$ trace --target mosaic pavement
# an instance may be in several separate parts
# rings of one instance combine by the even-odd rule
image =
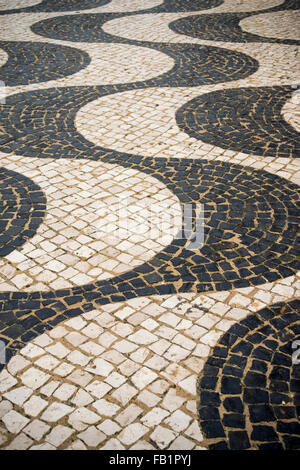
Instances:
[[[299,223],[300,219],[299,6],[298,0],[0,0],[0,78],[6,87],[1,87],[0,122],[0,257],[0,449],[193,450],[300,449],[300,299]],[[195,246],[194,230],[204,225],[203,240]]]

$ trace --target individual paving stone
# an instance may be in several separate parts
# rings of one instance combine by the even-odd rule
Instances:
[[[87,338],[79,333],[77,332],[72,332],[74,333],[70,333],[66,336],[66,340],[74,346],[76,347],[80,345],[84,342],[85,342]]]
[[[203,441],[203,437],[198,425],[196,422],[194,422],[185,430],[185,434],[191,438],[199,442]]]
[[[155,430],[151,435],[150,437],[153,442],[160,448],[158,449],[164,449],[168,447],[171,442],[175,439],[176,435],[175,433],[168,429],[162,426],[158,426]]]
[[[135,396],[138,394],[138,390],[127,383],[120,387],[111,394],[111,396],[124,406]]]
[[[149,369],[150,368],[143,367],[141,369],[134,374],[131,378],[132,383],[140,390],[144,388],[152,382],[154,381],[157,376],[158,375]]]
[[[58,388],[57,388],[53,394],[53,397],[57,398],[62,401],[67,401],[74,393],[77,389],[75,386],[68,384],[63,384]]]
[[[117,388],[121,386],[126,380],[126,378],[125,378],[117,372],[114,372],[108,376],[108,377],[104,380],[115,388]]]
[[[50,397],[53,393],[58,387],[60,384],[60,382],[56,381],[51,381],[46,384],[46,385],[41,388],[40,393],[45,396]]]
[[[145,434],[148,432],[148,428],[138,423],[128,425],[118,436],[118,439],[124,444],[126,445],[130,445],[134,443],[139,439]]]
[[[23,430],[24,434],[25,433],[29,436],[36,441],[40,441],[43,436],[50,430],[50,426],[39,420],[32,420]]]
[[[21,433],[4,449],[7,450],[19,450],[17,451],[23,450],[27,450],[33,443],[32,439],[31,439],[23,433]]]
[[[98,429],[103,432],[108,436],[111,436],[117,433],[121,430],[120,426],[118,424],[111,420],[107,419],[97,426]]]
[[[75,371],[71,373],[68,377],[68,379],[75,383],[77,385],[84,387],[92,380],[93,376],[90,374],[84,371],[80,370],[75,370]]]
[[[84,366],[91,360],[90,356],[87,356],[79,351],[73,351],[67,356],[67,360],[71,362],[72,364]],[[88,370],[90,370],[89,368]]]
[[[58,425],[52,429],[50,433],[46,436],[45,440],[51,444],[56,447],[58,447],[67,439],[72,435],[74,431],[66,426]]]
[[[129,336],[128,338],[129,340],[134,342],[135,343],[143,345],[147,345],[152,343],[158,340],[158,337],[147,331],[142,329],[141,329],[134,333],[135,334]]]
[[[38,357],[46,353],[45,352],[41,347],[31,344],[20,350],[20,353],[28,358],[32,359],[36,357]]]
[[[106,439],[106,437],[104,433],[100,431],[94,426],[90,426],[87,430],[79,434],[78,437],[89,447],[96,447],[102,442]]]
[[[199,421],[210,449],[223,445],[225,437],[231,450],[254,449],[266,449],[275,444],[274,448],[290,448],[289,439],[300,432],[297,422],[295,427],[291,421],[297,414],[297,397],[296,388],[293,388],[293,377],[297,377],[298,366],[292,362],[291,353],[300,318],[299,300],[279,303],[261,310],[232,326],[222,338],[208,359],[198,382],[198,393],[200,393]],[[292,448],[299,448],[296,440]],[[256,345],[250,347],[248,340]],[[213,392],[206,392],[207,387]]]
[[[164,423],[168,424],[173,431],[177,432],[181,432],[185,429],[187,428],[191,421],[191,417],[184,413],[180,410],[176,410],[172,415],[164,420]]]
[[[166,411],[161,408],[157,407],[155,407],[142,418],[141,421],[143,424],[151,428],[152,427],[157,425],[161,423],[161,422],[165,417],[169,415],[169,412]]]
[[[190,353],[189,351],[181,347],[176,345],[172,345],[168,350],[165,355],[164,357],[169,360],[173,362],[180,362],[187,357]]]
[[[140,401],[149,407],[152,407],[158,404],[161,399],[161,398],[156,395],[152,393],[147,390],[143,390],[139,395],[138,397],[139,401]]]
[[[66,363],[61,363],[54,371],[54,373],[62,377],[68,376],[74,369],[75,367],[70,364]]]
[[[100,419],[99,415],[83,407],[80,407],[75,410],[70,416],[69,414],[69,419],[68,421],[76,430],[81,431],[87,428],[89,424],[94,424],[98,423]]]
[[[125,447],[121,444],[119,440],[115,439],[110,439],[110,440],[106,442],[106,443],[102,448],[101,446],[101,450],[111,450],[109,451],[116,450],[125,450]]]
[[[46,443],[42,443],[44,444],[35,445],[29,448],[31,449],[28,450],[56,450],[56,449],[53,445]]]
[[[70,444],[71,445],[67,447],[66,450],[85,450],[87,449],[83,442],[78,439]]]
[[[3,396],[11,402],[19,406],[22,406],[25,401],[33,394],[32,390],[24,386],[18,388],[4,394]]]
[[[98,412],[101,416],[106,416],[111,417],[115,415],[116,413],[120,408],[119,406],[109,402],[105,399],[101,399],[96,401],[93,404],[93,406]]]
[[[8,364],[7,367],[8,372],[14,376],[16,374],[20,371],[22,370],[30,364],[30,361],[29,361],[21,356],[19,355],[17,355],[11,359]]]
[[[150,444],[143,440],[139,441],[137,443],[130,447],[130,450],[155,450],[155,448]]]
[[[59,364],[59,361],[55,358],[53,356],[47,355],[45,355],[36,361],[35,360],[35,364],[39,367],[46,370],[51,370]]]
[[[176,389],[170,389],[165,396],[162,402],[162,406],[166,409],[172,412],[181,407],[181,406],[186,400],[186,399],[176,393]]]
[[[131,423],[143,412],[142,408],[139,407],[134,404],[131,404],[123,411],[119,413],[117,417],[115,418],[118,423],[123,427],[124,427]]]
[[[93,402],[94,400],[89,393],[88,393],[84,390],[80,389],[74,396],[71,401],[73,404],[79,407],[83,407]]]
[[[1,403],[0,401],[0,418],[1,418],[11,410],[13,409],[13,407],[12,403],[7,400],[5,400],[2,399]]]
[[[12,410],[7,413],[7,414],[3,416],[2,420],[6,427],[9,432],[13,434],[17,434],[19,432],[29,423],[29,419],[23,416],[19,413],[13,410]]]
[[[49,403],[45,400],[37,396],[33,396],[28,400],[27,400],[23,407],[26,414],[34,417],[38,416],[41,411],[45,409],[48,404]]]
[[[57,344],[47,347],[46,349],[49,353],[60,359],[63,359],[69,352],[70,354],[70,350],[64,346],[60,343],[55,343]]]
[[[191,450],[195,447],[195,443],[188,439],[183,436],[181,436],[176,438],[168,449],[169,450]]]
[[[107,377],[114,369],[114,367],[108,362],[103,359],[94,359],[96,360],[92,361],[93,365],[90,367],[86,367],[86,371],[93,373],[91,374],[99,375],[105,377]],[[82,365],[85,365],[86,361],[87,360],[84,360]]]
[[[109,392],[112,388],[111,386],[102,382],[96,381],[95,381],[91,383],[86,387],[86,391],[97,398],[101,398]]]
[[[41,416],[41,419],[50,423],[58,421],[61,418],[69,414],[73,411],[73,408],[67,405],[61,404],[57,402],[54,402],[45,410]]]
[[[22,374],[20,378],[25,385],[33,390],[35,390],[39,388],[47,382],[50,377],[50,375],[46,374],[38,369],[34,367],[31,367]]]
[[[81,349],[89,355],[98,356],[105,350],[101,346],[97,344],[92,341],[88,341],[82,345],[80,342],[80,349]],[[105,358],[104,355],[103,357]]]

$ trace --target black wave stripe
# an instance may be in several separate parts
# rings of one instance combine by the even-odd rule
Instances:
[[[267,157],[279,157],[300,158],[300,134],[289,124],[285,121],[280,110],[295,91],[294,87],[286,86],[275,86],[273,87],[256,87],[221,90],[200,96],[183,105],[176,113],[176,120],[179,127],[192,137],[219,147]]]
[[[246,449],[265,450],[300,450],[300,364],[294,362],[296,357],[293,346],[294,340],[300,340],[300,300],[294,300],[289,302],[267,307],[249,316],[232,326],[221,339],[207,360],[203,370],[199,376],[197,388],[199,397],[198,413],[200,426],[211,450],[242,450]]]
[[[224,3],[224,0],[164,0],[162,4],[147,10],[143,10],[143,12],[159,13],[170,12],[184,12],[205,10],[207,9],[214,8]]]
[[[125,159],[113,154],[102,157],[102,161],[142,171],[160,180],[184,203],[196,204],[203,203],[205,211],[205,243],[203,247],[195,250],[189,249],[190,239],[178,238],[153,258],[139,267],[110,280],[100,281],[88,285],[51,292],[9,292],[0,294],[0,338],[6,340],[10,349],[14,351],[44,331],[67,319],[104,304],[125,301],[133,297],[191,291],[204,292],[213,290],[218,291],[259,285],[292,275],[300,268],[299,257],[299,242],[300,202],[299,187],[281,178],[263,171],[221,162],[191,161],[176,159],[157,159],[129,156]],[[192,216],[195,222],[195,211]]]
[[[32,92],[10,96],[1,108],[3,118],[2,151],[31,156],[62,158],[85,158],[117,164],[145,172],[163,182],[179,199],[181,203],[205,204],[205,246],[197,251],[189,249],[190,240],[178,238],[150,261],[129,272],[111,279],[79,287],[51,292],[5,292],[0,295],[0,336],[7,345],[8,358],[27,342],[61,322],[104,304],[123,301],[139,296],[191,291],[226,290],[236,287],[254,286],[292,275],[299,269],[299,187],[266,172],[221,162],[193,161],[185,159],[169,159],[149,158],[117,152],[99,147],[89,142],[76,132],[74,120],[77,111],[88,102],[113,93],[159,86],[194,86],[244,78],[257,70],[257,62],[246,55],[211,47],[182,44],[158,44],[141,41],[131,41],[104,33],[100,27],[106,22],[129,14],[104,14],[100,15],[71,15],[43,21],[33,25],[32,30],[38,34],[59,39],[88,42],[110,42],[149,47],[167,54],[175,59],[176,65],[172,70],[154,79],[129,84],[100,87],[73,87]],[[163,8],[192,8],[194,2],[164,2]],[[146,13],[159,12],[150,8]],[[207,7],[207,2],[196,2]],[[285,2],[290,8],[294,2]],[[131,14],[142,14],[140,10]],[[195,224],[195,210],[192,218]]]
[[[186,87],[217,83],[246,77],[257,70],[258,64],[255,60],[244,54],[209,46],[178,44],[180,45],[163,45],[157,49],[171,57],[175,60],[175,66],[169,71],[155,78],[135,83],[112,85],[107,86],[56,88],[13,95],[8,97],[5,104],[0,105],[0,120],[2,132],[0,138],[1,151],[6,152],[14,151],[23,155],[45,157],[58,157],[76,158],[86,151],[91,155],[99,156],[99,151],[90,148],[94,146],[81,137],[76,131],[74,125],[74,118],[77,111],[87,103],[103,96],[119,92],[156,87]],[[76,137],[74,142],[74,132]]]
[[[173,21],[169,24],[169,28],[175,32],[181,34],[199,39],[216,41],[246,43],[256,42],[263,43],[272,43],[296,45],[300,44],[299,40],[288,39],[270,38],[253,34],[243,30],[239,25],[240,21],[246,18],[269,12],[273,12],[281,10],[269,10],[257,11],[249,13],[223,13],[211,14],[195,15]]]
[[[8,255],[16,248],[21,246],[34,236],[45,215],[46,205],[46,198],[40,187],[31,180],[23,175],[4,168],[0,168],[0,257]]]
[[[46,12],[75,11],[79,10],[90,9],[103,6],[110,3],[112,0],[43,0],[41,3],[27,7],[7,10],[0,10],[0,15],[19,13],[25,13]]]
[[[167,87],[185,87],[216,83],[245,77],[257,70],[258,63],[247,55],[209,46],[184,45],[164,45],[160,50],[175,60],[175,66],[169,71],[155,78],[139,82],[107,86],[56,88],[19,94],[7,97],[5,104],[0,105],[0,119],[2,132],[0,138],[1,150],[5,152],[15,151],[24,155],[44,157],[80,157],[82,151],[89,150],[92,144],[86,142],[83,149],[78,139],[83,140],[74,129],[74,116],[79,109],[89,102],[103,96],[119,92],[162,86]],[[74,131],[77,135],[77,141],[74,143]],[[57,150],[60,146],[59,155]]]
[[[90,61],[89,55],[85,52],[71,47],[54,44],[27,42],[12,42],[0,41],[0,48],[4,50],[8,55],[8,60],[0,69],[0,79],[5,82],[6,86],[13,86],[44,82],[50,80],[56,80],[74,74],[89,65]]]
[[[48,12],[73,11],[90,9],[107,5],[112,2],[109,0],[44,0],[39,4],[27,7],[10,10],[0,10],[0,15],[6,14],[19,13]],[[142,10],[139,10],[134,14],[149,13],[180,12],[206,10],[221,5],[225,0],[164,0],[160,5]]]

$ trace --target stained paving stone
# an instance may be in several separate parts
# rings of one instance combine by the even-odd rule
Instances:
[[[0,4],[0,54],[1,76],[5,82],[5,102],[1,101],[0,242],[0,338],[4,343],[7,366],[0,364],[0,448],[22,450],[86,449],[179,450],[299,449],[299,394],[300,372],[292,361],[292,343],[299,338],[299,296],[299,190],[297,86],[294,79],[298,39],[294,26],[299,6],[294,0],[262,2],[209,0],[165,1],[74,0],[64,1],[11,0]],[[201,202],[204,206],[204,244],[192,249],[192,233],[182,238],[182,211],[186,203],[191,205],[190,221],[195,229]],[[162,224],[162,233],[146,236],[131,228],[130,236],[113,237],[134,219],[147,228],[150,207]],[[119,199],[129,205],[129,215],[119,218]],[[290,77],[282,70],[287,62]],[[106,237],[100,234],[105,225]]]

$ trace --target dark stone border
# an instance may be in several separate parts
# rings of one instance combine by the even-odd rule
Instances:
[[[0,41],[0,48],[4,50],[8,55],[8,60],[0,69],[0,79],[4,81],[6,86],[13,86],[44,82],[51,80],[57,80],[73,74],[88,66],[91,60],[88,54],[82,50],[71,47],[54,44],[38,42],[12,42]]]
[[[294,350],[292,346],[294,340],[300,339],[300,300],[295,300],[287,303],[280,303],[263,309],[232,326],[221,339],[206,362],[203,370],[199,377],[197,387],[200,400],[198,409],[200,425],[211,450],[241,450],[248,449],[271,450],[300,450],[300,364],[293,364],[292,357]]]
[[[19,247],[34,236],[45,215],[46,207],[46,198],[40,187],[27,177],[13,171],[4,168],[0,168],[0,228],[1,232],[0,237],[0,256],[6,256]]]
[[[300,158],[300,133],[285,121],[280,110],[296,90],[290,86],[275,86],[273,87],[253,87],[222,90],[202,95],[183,105],[176,113],[176,120],[178,125],[184,132],[197,139],[222,148],[269,157],[277,157]]]

